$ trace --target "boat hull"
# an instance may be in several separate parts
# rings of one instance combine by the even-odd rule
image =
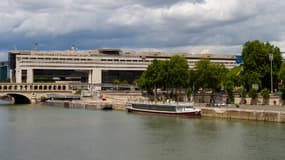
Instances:
[[[164,111],[148,110],[142,109],[138,109],[131,107],[127,107],[127,111],[130,112],[144,113],[151,114],[158,114],[165,115],[176,116],[191,117],[201,117],[201,111],[196,111],[182,112],[178,112]]]

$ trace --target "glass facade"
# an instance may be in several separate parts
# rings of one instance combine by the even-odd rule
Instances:
[[[129,84],[133,84],[134,81],[140,77],[143,72],[144,71],[126,71],[110,70],[103,70],[102,73],[102,83],[112,83],[116,80],[119,80],[120,82],[124,81],[128,81]]]
[[[1,66],[0,69],[0,81],[2,81],[2,82],[7,80],[8,77],[7,76],[8,67],[6,66]]]

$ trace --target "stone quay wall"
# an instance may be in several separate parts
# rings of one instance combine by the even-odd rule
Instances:
[[[276,122],[280,122],[284,123],[285,121],[285,113],[284,111],[280,111],[260,110],[254,110],[242,109],[238,109],[230,108],[232,109],[226,108],[217,108],[201,107],[202,115],[202,117],[209,117],[218,118],[233,119],[250,120],[261,121]]]

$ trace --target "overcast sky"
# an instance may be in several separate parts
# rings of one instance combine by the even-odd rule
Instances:
[[[129,50],[136,50],[151,51],[153,50],[175,52],[240,54],[244,42],[257,39],[271,42],[285,51],[285,0],[0,0],[0,60],[7,60],[7,51],[16,48],[20,50],[27,49],[33,49],[34,42],[38,42],[40,50],[67,50],[73,43],[80,50],[85,50],[101,48],[119,48]]]

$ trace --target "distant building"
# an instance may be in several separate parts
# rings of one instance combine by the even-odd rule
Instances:
[[[8,79],[8,75],[9,71],[8,73],[9,67],[8,62],[0,62],[0,82],[7,81]]]
[[[236,60],[236,55],[206,54],[171,53],[153,52],[124,52],[119,49],[97,49],[99,50],[81,51],[77,50],[59,51],[26,51],[14,50],[9,52],[9,62],[11,78],[11,82],[24,83],[22,82],[31,83],[37,81],[44,81],[48,80],[59,81],[78,81],[95,84],[96,83],[113,83],[114,80],[126,80],[131,83],[140,76],[147,67],[154,59],[163,60],[169,60],[174,54],[184,56],[187,60],[190,68],[193,68],[196,62],[203,58],[208,58],[211,62],[222,63],[228,68],[232,68],[239,65]]]

